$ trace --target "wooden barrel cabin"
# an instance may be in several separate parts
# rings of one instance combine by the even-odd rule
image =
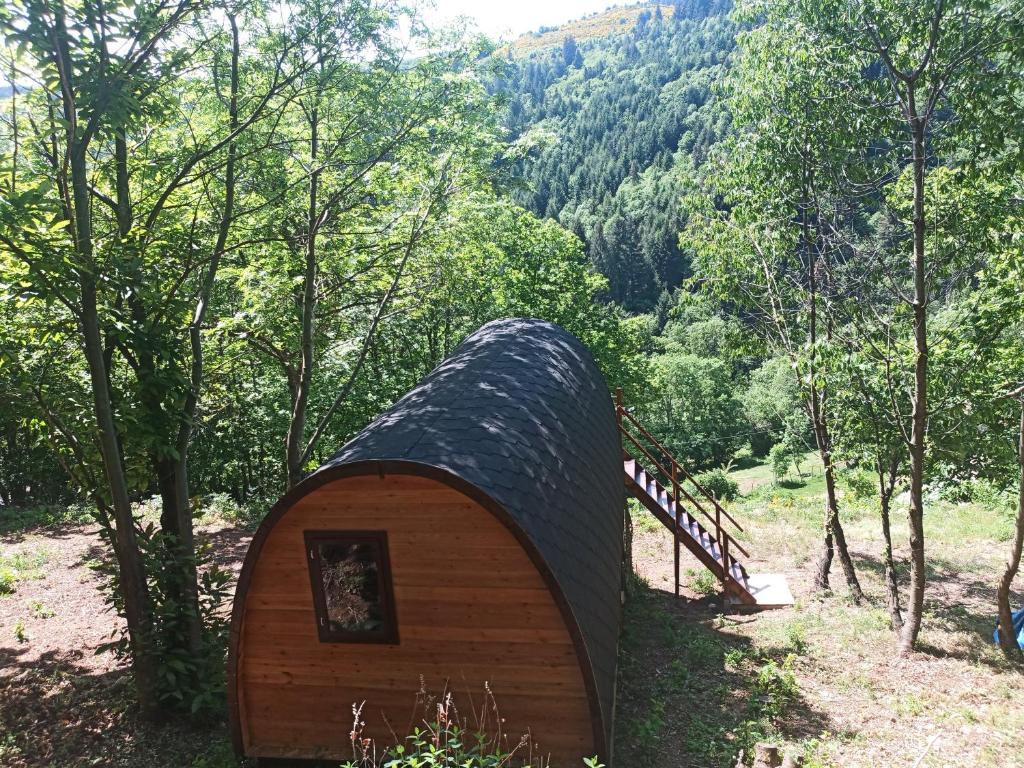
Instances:
[[[352,705],[364,702],[365,735],[386,746],[407,732],[421,680],[435,695],[448,688],[467,715],[470,698],[478,707],[486,686],[492,691],[512,745],[526,730],[554,766],[580,766],[582,757],[595,754],[609,763],[620,621],[624,499],[622,452],[612,399],[589,350],[561,327],[533,319],[493,321],[476,332],[416,387],[275,505],[252,538],[234,600],[228,667],[230,721],[237,752],[269,762],[351,758]]]

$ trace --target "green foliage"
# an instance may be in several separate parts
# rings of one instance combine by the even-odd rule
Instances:
[[[1001,487],[991,480],[984,478],[975,478],[970,485],[970,500],[975,503],[993,509],[1010,511],[1015,509],[1018,500],[1015,496],[1016,488]]]
[[[616,748],[619,761],[628,754],[630,765],[651,765],[673,747],[664,741],[664,733],[682,733],[684,760],[695,765],[728,768],[736,764],[736,755],[742,749],[749,754],[755,742],[779,735],[799,698],[795,655],[778,658],[761,649],[744,645],[745,638],[714,631],[711,622],[701,622],[674,612],[648,588],[639,587],[626,603],[626,616],[620,654],[621,676],[619,706],[625,717],[626,731]],[[717,626],[722,627],[723,617],[719,616]],[[652,658],[658,666],[651,670]]]
[[[94,512],[88,505],[80,502],[40,506],[14,507],[0,506],[0,533],[19,532],[35,528],[47,528],[71,524],[83,524],[94,520]]]
[[[524,151],[519,169],[525,182],[514,196],[536,214],[556,219],[583,238],[591,262],[608,280],[606,296],[633,311],[653,310],[662,291],[674,289],[688,270],[688,256],[677,243],[677,233],[687,218],[681,194],[693,168],[702,166],[710,147],[729,131],[729,118],[714,90],[733,45],[735,27],[726,16],[730,3],[714,0],[686,3],[680,14],[663,12],[660,19],[638,9],[616,9],[532,41],[517,41],[493,87],[508,98],[508,125]],[[562,47],[536,48],[549,40],[563,43],[565,33],[574,36],[579,56],[569,65]],[[601,18],[615,23],[600,24],[600,37],[589,30]]]
[[[176,551],[167,541],[168,535],[157,529],[152,522],[136,528],[146,569],[153,622],[153,653],[157,663],[156,695],[166,707],[198,717],[206,717],[220,712],[223,705],[228,626],[226,604],[231,594],[232,575],[214,562],[208,545],[196,547],[195,564],[199,572],[198,595],[202,633],[198,647],[193,647],[188,637],[189,625],[180,608],[183,586],[180,557],[170,557],[167,553]],[[90,563],[101,579],[105,602],[122,617],[125,609],[116,564],[108,557]],[[112,651],[117,658],[130,659],[129,637],[122,625],[111,634],[111,641],[98,647],[97,652]]]
[[[350,735],[354,759],[342,763],[342,768],[548,768],[548,762],[542,757],[534,755],[534,746],[529,733],[523,734],[516,743],[512,743],[513,735],[505,733],[499,709],[491,691],[486,688],[480,709],[467,716],[460,714],[452,694],[445,692],[438,698],[423,690],[418,693],[416,715],[422,715],[422,720],[402,742],[388,746],[375,744],[372,740],[363,736],[362,705],[353,705],[353,726]],[[582,760],[584,768],[605,768],[593,757]]]
[[[198,522],[222,522],[246,528],[255,528],[272,505],[272,501],[256,498],[250,498],[241,503],[229,494],[222,492],[218,492],[192,499],[193,513]]]
[[[251,526],[281,493],[388,406],[485,321],[509,315],[532,315],[560,323],[587,343],[610,381],[637,395],[647,386],[646,325],[595,301],[608,284],[593,271],[579,238],[554,221],[541,219],[509,201],[510,170],[523,156],[501,139],[500,100],[486,88],[499,64],[487,43],[453,30],[429,36],[415,24],[417,56],[407,59],[408,10],[396,4],[299,2],[283,14],[273,5],[171,7],[148,0],[42,13],[34,0],[17,1],[0,13],[15,78],[40,84],[12,100],[0,133],[0,505],[0,531],[62,521],[21,509],[71,497],[88,502],[109,551],[119,530],[118,557],[101,556],[108,602],[133,624],[109,646],[121,654],[134,647],[138,682],[167,708],[198,714],[222,709],[225,575],[192,549],[193,526],[216,519]],[[4,589],[13,589],[19,573],[2,563]]]
[[[16,622],[14,628],[14,636],[18,643],[23,644],[27,643],[30,639],[28,633],[27,635],[25,624],[23,619],[19,618]]]
[[[628,736],[638,745],[637,754],[647,760],[653,760],[657,754],[661,742],[666,702],[664,698],[656,698],[651,702],[646,715],[631,720],[628,724]]]
[[[741,402],[736,395],[729,365],[717,359],[700,358],[688,353],[671,351],[654,358],[653,365],[652,388],[655,399],[644,407],[643,419],[645,424],[679,460],[692,467],[704,467],[724,464],[745,441],[743,435],[745,424]]]
[[[792,649],[794,654],[799,656],[805,654],[807,650],[806,628],[804,623],[799,620],[795,620],[788,623],[786,627],[786,639],[788,644]]]
[[[717,593],[719,584],[716,578],[708,571],[703,569],[696,572],[690,582],[690,586],[697,595],[704,596],[709,596]]]
[[[786,357],[778,356],[769,359],[751,373],[748,386],[741,396],[745,414],[751,427],[751,447],[755,456],[765,456],[772,446],[795,434],[800,435],[806,432],[808,427],[798,380],[791,363]]]
[[[238,768],[240,762],[229,742],[220,742],[205,754],[198,757],[193,760],[189,768]]]
[[[771,465],[774,478],[776,483],[781,482],[789,472],[792,461],[792,453],[789,447],[783,443],[779,443],[771,447],[769,454],[769,461]]]
[[[698,483],[720,501],[733,501],[739,494],[739,485],[734,479],[730,477],[727,470],[722,468],[717,468],[699,474],[695,477]]]
[[[42,601],[34,600],[30,606],[30,612],[33,618],[44,619],[52,618],[56,615],[54,611],[46,606]]]
[[[878,482],[877,475],[865,469],[858,468],[844,471],[841,475],[854,498],[859,500],[870,499],[878,493]]]
[[[39,579],[44,577],[43,566],[48,562],[48,554],[43,550],[22,550],[13,553],[0,555],[0,596],[12,594],[16,591],[18,582],[27,579]]]
[[[795,659],[794,654],[788,654],[781,665],[770,659],[762,665],[758,671],[753,690],[750,708],[752,713],[773,723],[783,717],[787,708],[797,697],[799,693],[793,668]]]

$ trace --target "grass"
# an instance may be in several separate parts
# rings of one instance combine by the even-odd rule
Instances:
[[[703,569],[691,573],[690,585],[694,592],[701,596],[709,596],[718,592],[718,582],[711,572]]]
[[[0,506],[0,535],[20,534],[32,529],[49,528],[62,525],[83,523],[88,522],[92,519],[89,506],[84,504],[73,505],[53,505],[25,508]]]
[[[30,613],[33,618],[44,619],[51,618],[56,615],[54,611],[48,607],[40,600],[34,600],[30,605]]]
[[[995,588],[1006,554],[1004,510],[990,504],[929,499],[925,519],[928,582],[919,653],[899,658],[885,602],[877,501],[857,493],[856,480],[841,471],[838,486],[841,517],[867,601],[857,606],[849,599],[838,563],[833,564],[831,594],[814,593],[810,579],[820,546],[825,487],[820,470],[812,471],[809,456],[803,482],[774,483],[768,466],[748,466],[731,474],[748,488],[729,508],[746,529],[742,537],[753,557],[751,571],[785,573],[798,602],[791,608],[746,616],[722,615],[722,606],[698,587],[700,564],[688,558],[684,563],[684,592],[691,600],[676,600],[671,592],[672,548],[668,532],[637,526],[633,561],[648,580],[627,607],[621,666],[617,760],[647,768],[734,767],[739,750],[763,737],[802,757],[809,768],[865,768],[883,765],[928,767],[985,765],[1024,768],[1018,740],[1024,729],[1024,713],[1019,705],[1023,671],[1005,662],[991,641]],[[893,539],[904,603],[908,576],[907,497],[897,495],[892,508]]]
[[[777,733],[781,724],[791,716],[798,717],[800,695],[794,672],[795,657],[784,649],[753,651],[745,640],[721,631],[725,618],[701,623],[678,609],[680,604],[639,580],[635,582],[627,606],[620,662],[621,667],[617,759],[621,765],[670,765],[733,766],[737,749],[750,750],[755,742]],[[689,763],[674,763],[684,755]],[[682,754],[675,746],[682,742]]]
[[[42,568],[47,562],[48,556],[45,550],[25,551],[24,550],[8,554],[0,554],[0,596],[15,594],[19,582],[28,579],[41,579],[44,575]]]
[[[753,463],[743,462],[742,467],[729,472],[729,476],[739,484],[741,492],[746,493],[756,488],[775,484],[775,479],[770,465],[766,463]],[[821,467],[817,452],[810,451],[801,455],[798,463],[804,478],[801,478],[792,467],[783,482],[795,483],[794,487],[801,487],[802,484],[822,476]]]

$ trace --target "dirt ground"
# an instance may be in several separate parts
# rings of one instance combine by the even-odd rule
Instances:
[[[0,767],[140,766],[186,768],[210,753],[227,753],[223,724],[201,727],[185,722],[150,724],[136,717],[130,677],[110,652],[96,652],[121,624],[105,605],[99,587],[99,578],[90,566],[100,555],[102,544],[91,525],[69,524],[0,535],[0,557],[17,576],[13,593],[0,597]],[[210,542],[221,566],[238,571],[251,534],[224,524],[200,527],[199,536]]]
[[[672,538],[641,514],[634,545],[637,571],[649,586],[640,587],[640,608],[628,616],[622,656],[628,671],[632,654],[645,661],[622,681],[618,726],[619,753],[655,768],[734,766],[737,748],[762,736],[806,757],[809,766],[943,768],[948,766],[1008,768],[1024,767],[1020,738],[1024,731],[1024,673],[1006,664],[991,640],[995,611],[995,587],[1009,546],[994,534],[1003,531],[998,513],[969,505],[933,504],[926,525],[929,571],[920,653],[898,657],[885,605],[877,518],[848,499],[847,533],[867,602],[857,607],[849,599],[841,571],[834,565],[832,595],[815,594],[811,582],[820,499],[812,482],[805,490],[767,490],[733,506],[747,530],[743,538],[755,558],[748,563],[749,572],[785,573],[796,600],[794,607],[751,615],[727,614],[716,594],[705,596],[699,564],[684,551],[682,562],[683,600],[673,598]],[[776,719],[759,718],[758,698],[773,694],[760,685],[761,673],[785,664],[788,656],[793,684]],[[680,658],[689,658],[694,644],[711,648],[687,668],[697,672],[677,687],[661,685]],[[664,711],[656,725],[661,749],[644,754],[636,746],[651,729],[651,709]],[[900,519],[893,532],[900,568],[907,556],[905,524]],[[654,631],[665,625],[688,627],[684,635]],[[721,707],[723,693],[731,703]]]
[[[794,489],[759,487],[755,481],[731,510],[745,524],[750,572],[785,573],[798,603],[791,608],[755,614],[730,614],[696,561],[683,552],[683,599],[673,597],[671,538],[650,515],[636,515],[634,557],[639,577],[626,609],[616,727],[616,768],[733,768],[738,750],[766,738],[804,755],[807,768],[954,767],[1024,768],[1024,708],[1020,707],[1024,673],[1007,665],[990,642],[994,611],[994,585],[1005,554],[999,513],[967,505],[933,504],[928,519],[929,582],[921,652],[906,658],[897,657],[883,600],[877,519],[866,506],[844,499],[844,519],[868,602],[852,605],[837,570],[832,595],[813,594],[810,581],[821,507],[814,479]],[[144,723],[135,716],[130,678],[110,653],[96,653],[117,623],[103,602],[91,564],[98,555],[99,542],[89,525],[66,524],[0,533],[0,568],[15,576],[13,593],[0,596],[0,766],[15,768],[97,766],[211,768],[233,765],[223,724]],[[200,528],[222,566],[238,570],[250,533],[224,523]],[[905,529],[897,524],[898,557],[905,563]]]

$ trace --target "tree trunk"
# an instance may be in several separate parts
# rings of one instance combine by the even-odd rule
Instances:
[[[851,597],[854,603],[858,605],[863,601],[864,597],[856,572],[855,567],[849,552],[844,530],[838,516],[838,508],[831,514],[831,528],[837,550]],[[833,486],[832,495],[835,494],[833,478]]]
[[[1000,631],[999,636],[1000,646],[1007,658],[1024,661],[1024,653],[1018,644],[1016,635],[1012,630],[1013,625],[1010,598],[1011,586],[1019,568],[1024,547],[1024,399],[1022,399],[1018,446],[1018,460],[1020,471],[1018,505],[1014,537],[1007,562],[997,590],[997,601]]]
[[[830,436],[825,425],[817,424],[815,430],[819,451],[823,464],[826,489],[826,500],[824,522],[824,535],[822,549],[816,568],[814,584],[818,590],[829,590],[829,572],[834,552],[838,552],[839,557],[853,601],[858,605],[863,599],[863,594],[845,538],[845,532],[839,519],[838,500],[836,491],[835,472],[829,445]]]
[[[831,453],[832,445],[826,414],[826,384],[823,378],[819,389],[816,352],[818,324],[817,312],[818,284],[818,254],[811,241],[808,214],[810,203],[809,198],[803,207],[802,226],[809,291],[809,307],[808,336],[810,347],[808,405],[816,442],[823,467],[826,489],[823,549],[816,568],[815,586],[823,591],[829,588],[828,579],[833,553],[833,545],[838,552],[852,599],[857,605],[862,601],[863,595],[847,545],[843,528],[839,519],[839,508],[836,490],[834,466]],[[808,194],[813,187],[805,166],[805,190]]]
[[[203,651],[203,628],[200,610],[195,542],[188,469],[188,452],[201,389],[203,384],[204,364],[202,341],[202,328],[222,254],[226,246],[234,209],[236,158],[236,143],[232,141],[228,144],[225,171],[225,203],[212,255],[201,286],[189,330],[191,361],[189,388],[182,411],[176,441],[176,456],[173,460],[174,495],[176,502],[174,509],[179,533],[178,538],[182,559],[179,563],[183,580],[183,596],[187,609],[184,615],[188,647],[194,657]],[[228,13],[228,19],[232,32],[232,48],[228,130],[232,133],[237,130],[240,47],[236,16]]]
[[[101,453],[116,525],[113,544],[118,564],[118,579],[123,600],[137,696],[143,715],[153,718],[159,710],[156,692],[156,666],[151,644],[151,621],[145,572],[135,533],[131,505],[109,390],[98,311],[96,280],[94,272],[86,148],[70,142],[71,188],[74,202],[74,227],[76,251],[83,262],[79,281],[81,297],[81,323],[84,353],[88,365]]]
[[[177,431],[170,431],[177,419],[166,411],[166,388],[157,369],[158,361],[146,333],[150,325],[149,314],[137,286],[128,295],[129,306],[136,328],[134,350],[138,363],[137,376],[144,413],[151,428],[162,433],[162,440],[149,448],[149,461],[157,480],[157,486],[161,501],[160,525],[163,536],[163,557],[160,565],[170,578],[163,578],[166,608],[175,610],[176,626],[168,626],[170,632],[162,639],[164,643],[174,643],[194,658],[202,651],[195,552],[188,484],[180,458],[173,455],[178,449]],[[123,127],[115,134],[115,196],[120,244],[129,258],[141,256],[132,241],[133,209],[130,193],[127,140]]]
[[[863,599],[863,594],[847,544],[844,530],[839,518],[838,499],[836,491],[835,472],[830,446],[830,436],[825,424],[815,424],[815,432],[824,469],[826,496],[824,527],[825,533],[822,550],[816,569],[815,586],[821,590],[829,589],[828,575],[831,564],[834,549],[838,554],[853,601],[858,605]]]
[[[887,605],[893,630],[899,632],[903,626],[903,618],[900,603],[899,590],[895,570],[890,524],[890,507],[892,495],[894,491],[899,466],[898,460],[892,459],[890,464],[887,477],[880,459],[877,465],[879,473],[880,491],[880,511],[884,545],[883,554],[887,595]]]
[[[910,506],[908,512],[911,557],[910,598],[900,646],[901,653],[910,653],[916,644],[922,621],[925,587],[925,548],[923,522],[924,503],[923,486],[928,405],[927,393],[928,351],[926,327],[927,294],[926,287],[924,185],[925,149],[925,121],[917,116],[913,89],[910,89],[908,104],[913,134],[913,162],[914,184],[913,219],[914,238],[913,245],[914,295],[913,306],[915,363],[912,414],[912,428],[909,447],[910,459]]]
[[[816,591],[826,591],[830,590],[829,576],[834,553],[834,548],[833,537],[826,517],[822,545],[822,549],[816,564],[815,574],[813,583]]]
[[[296,385],[293,389],[292,412],[286,439],[287,488],[293,488],[303,478],[303,458],[305,430],[314,359],[314,325],[315,321],[317,264],[316,259],[316,238],[318,222],[318,193],[320,172],[317,168],[318,146],[318,109],[314,105],[309,112],[310,147],[311,167],[315,170],[310,174],[307,219],[307,234],[304,251],[304,276],[301,297],[301,320],[300,343],[301,363]]]

